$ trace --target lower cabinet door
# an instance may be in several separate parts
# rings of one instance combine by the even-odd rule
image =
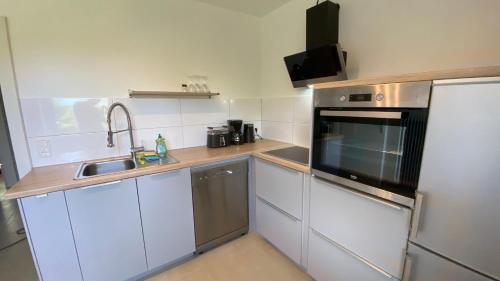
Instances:
[[[317,281],[384,281],[391,280],[390,277],[383,274],[377,269],[372,267],[362,260],[333,242],[328,240],[316,231],[311,230],[309,236],[309,244],[308,273]]]
[[[286,255],[296,263],[300,265],[301,255],[301,222],[291,215],[281,210],[258,197],[256,201],[256,224],[257,232],[265,238]]]
[[[182,257],[190,254],[195,251],[195,242],[190,169],[183,169],[176,171],[153,175],[144,176],[137,179],[142,220],[143,224],[145,246],[149,270],[164,265]]]
[[[406,272],[409,274],[409,278],[405,277],[404,280],[413,281],[448,281],[446,280],[455,281],[489,281],[493,280],[465,268],[446,259],[442,258],[415,245],[409,244],[408,251],[409,260],[411,260],[411,264]]]
[[[82,280],[79,264],[72,233],[71,226],[67,211],[65,198],[63,192],[54,192],[42,197],[40,196],[34,196],[21,199],[23,213],[25,220],[25,227],[30,236],[30,240],[42,280],[44,281],[59,280]]]
[[[136,183],[136,179],[127,179],[127,180],[65,191],[70,218],[73,228],[74,236],[84,280],[98,281],[103,280],[124,280],[135,276],[147,270]]]

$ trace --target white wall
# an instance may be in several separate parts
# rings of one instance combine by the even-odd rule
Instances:
[[[348,52],[348,74],[351,79],[403,73],[481,66],[500,65],[500,0],[481,0],[477,1],[463,0],[377,0],[334,0],[341,5],[340,16],[340,43]],[[263,96],[278,96],[295,95],[305,90],[293,90],[282,57],[305,50],[306,38],[306,10],[317,2],[313,0],[293,0],[264,17],[261,22],[262,34],[262,69],[261,73],[262,85],[261,92]]]
[[[31,169],[31,160],[30,155],[26,141],[25,133],[22,115],[17,91],[15,75],[13,66],[12,57],[9,39],[6,19],[0,16],[0,88],[1,88],[5,111],[8,119],[7,121],[14,155],[16,163],[18,176],[22,177],[28,173]]]
[[[234,12],[190,0],[150,0],[146,1],[126,0],[52,0],[48,1],[26,0],[0,0],[0,14],[8,18],[20,97],[126,97],[128,89],[149,90],[178,90],[189,74],[207,75],[211,89],[229,97],[258,95],[259,89],[260,54],[259,43],[260,37],[259,18]]]
[[[128,137],[124,134],[117,135],[116,148],[106,148],[106,131],[105,114],[108,106],[116,100],[128,104],[132,114],[136,143],[152,150],[157,133],[163,133],[170,149],[204,145],[206,141],[206,126],[221,125],[229,118],[243,118],[260,128],[260,99],[239,99],[259,96],[260,47],[260,20],[256,17],[189,0],[151,0],[147,1],[121,0],[102,1],[58,0],[45,1],[27,0],[0,0],[0,14],[7,17],[20,99],[32,163],[34,167],[128,154]],[[207,75],[211,90],[221,92],[222,97],[210,100],[183,100],[127,99],[127,89],[148,90],[180,90],[180,86],[190,74]],[[123,128],[122,116],[118,116],[117,126]],[[241,100],[247,105],[242,107]]]

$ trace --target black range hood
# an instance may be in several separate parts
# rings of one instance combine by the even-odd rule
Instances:
[[[317,83],[342,80],[346,80],[347,76],[345,71],[346,55],[342,50],[338,42],[339,20],[339,15],[340,5],[329,1],[325,1],[307,10],[306,14],[307,18],[306,37],[306,51],[304,52],[285,57],[284,60],[293,85],[296,88],[308,86]]]

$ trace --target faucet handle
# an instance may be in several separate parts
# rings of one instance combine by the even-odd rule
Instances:
[[[107,147],[110,148],[114,147],[113,138],[113,133],[111,130],[109,131],[108,132],[107,142],[108,141]]]

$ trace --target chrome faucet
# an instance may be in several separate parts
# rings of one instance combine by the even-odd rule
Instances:
[[[135,157],[137,152],[142,151],[145,149],[142,147],[135,147],[133,137],[132,123],[131,122],[130,114],[127,108],[122,103],[116,102],[111,105],[108,110],[107,116],[108,132],[108,136],[107,140],[108,142],[107,147],[111,148],[115,146],[113,140],[113,135],[117,133],[128,131],[129,132],[130,142],[130,150],[132,158],[135,162]],[[117,107],[121,107],[125,113],[127,120],[127,125],[128,125],[127,129],[112,131],[111,124],[111,117],[113,110]]]

